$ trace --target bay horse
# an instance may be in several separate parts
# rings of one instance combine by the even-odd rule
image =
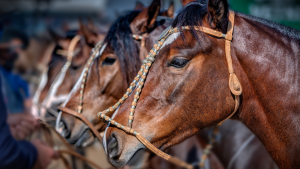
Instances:
[[[191,29],[171,34],[161,47],[150,69],[137,105],[135,109],[135,120],[132,124],[132,128],[137,131],[156,147],[163,150],[181,142],[195,134],[201,129],[218,124],[229,117],[235,108],[235,100],[228,86],[228,70],[224,47],[225,43],[224,38],[217,38],[196,30]],[[229,28],[233,29],[233,37],[230,52],[234,69],[243,89],[240,101],[240,106],[231,118],[239,120],[244,124],[256,135],[266,148],[274,160],[280,168],[298,168],[300,164],[300,132],[299,125],[300,121],[299,86],[299,61],[300,31],[269,21],[235,12],[234,17],[235,23]],[[203,26],[226,34],[229,22],[228,18],[229,12],[227,0],[209,0],[207,5],[203,6],[198,3],[189,4],[176,18],[172,24],[172,28],[184,26]],[[145,146],[132,135],[128,135],[115,127],[109,127],[105,134],[107,143],[111,146],[108,155],[113,165],[120,167],[127,163],[130,158],[140,149]],[[122,105],[114,116],[114,121],[123,124],[128,124],[128,114],[135,95],[131,95]]]
[[[79,25],[80,27],[78,31],[68,31],[66,38],[56,37],[57,45],[53,52],[51,60],[48,65],[48,71],[43,74],[41,82],[39,86],[39,91],[35,93],[34,97],[34,101],[36,105],[32,108],[36,115],[38,114],[42,117],[44,117],[47,111],[44,107],[56,110],[57,106],[64,102],[68,95],[71,90],[77,81],[90,55],[91,50],[98,42],[103,40],[105,32],[103,31],[98,31],[91,27],[92,24],[89,24],[89,27],[85,26],[80,20]],[[65,74],[60,73],[67,60],[66,56],[65,56],[71,41],[78,33],[82,38],[76,46],[76,50],[78,50],[71,62]],[[40,108],[37,104],[43,104]]]

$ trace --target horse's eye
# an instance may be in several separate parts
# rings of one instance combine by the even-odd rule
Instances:
[[[117,59],[113,58],[107,57],[102,63],[102,65],[112,65],[116,60]]]
[[[181,68],[185,66],[189,61],[189,60],[182,58],[174,58],[170,63],[169,65],[174,67],[177,68]]]

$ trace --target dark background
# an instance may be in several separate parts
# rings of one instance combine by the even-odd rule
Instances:
[[[78,18],[89,18],[99,26],[103,26],[108,25],[125,12],[131,10],[135,7],[136,0],[0,0],[0,13],[1,17],[0,21],[2,26],[16,27],[23,30],[31,36],[39,37],[43,37],[45,32],[49,27],[59,32],[65,27],[65,29],[77,29],[78,25]],[[300,0],[229,0],[230,6],[233,10],[256,16],[275,21],[288,26],[300,29]],[[175,7],[175,15],[179,12],[182,7],[181,6],[180,0],[173,0]],[[163,0],[164,9],[168,8],[172,0]],[[139,0],[146,6],[150,4],[152,0]]]

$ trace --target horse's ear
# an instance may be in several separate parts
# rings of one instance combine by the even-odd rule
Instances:
[[[174,3],[172,0],[171,3],[167,11],[167,16],[171,18],[175,17],[174,16],[175,6],[174,8]]]
[[[227,28],[228,20],[229,7],[228,6],[227,0],[209,0],[207,5],[208,13],[208,20],[212,28],[221,30],[222,32],[226,32]]]
[[[98,32],[98,28],[97,27],[94,23],[92,19],[93,18],[88,18],[88,28],[94,32]]]
[[[153,0],[153,1],[150,6],[142,10],[134,20],[131,24],[131,27],[135,33],[138,33],[145,32],[153,27],[157,17],[160,11],[161,5],[161,0]]]
[[[86,26],[80,18],[79,20],[79,34],[81,34],[84,38],[87,44],[92,44],[90,45],[97,43],[96,41],[95,43],[95,37],[97,36],[96,33],[95,33]]]
[[[136,4],[135,8],[133,9],[136,10],[141,10],[145,9],[145,7],[141,2],[137,1]]]
[[[183,7],[192,2],[199,2],[196,0],[181,0],[182,5]]]

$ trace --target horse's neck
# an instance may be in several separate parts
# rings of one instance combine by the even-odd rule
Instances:
[[[300,166],[300,96],[300,32],[293,30],[274,24],[269,23],[266,21],[260,21],[243,16],[237,16],[234,32],[234,39],[232,45],[233,63],[235,71],[241,81],[243,89],[241,112],[239,118],[263,143],[273,158],[281,168],[292,168],[296,166]]]

